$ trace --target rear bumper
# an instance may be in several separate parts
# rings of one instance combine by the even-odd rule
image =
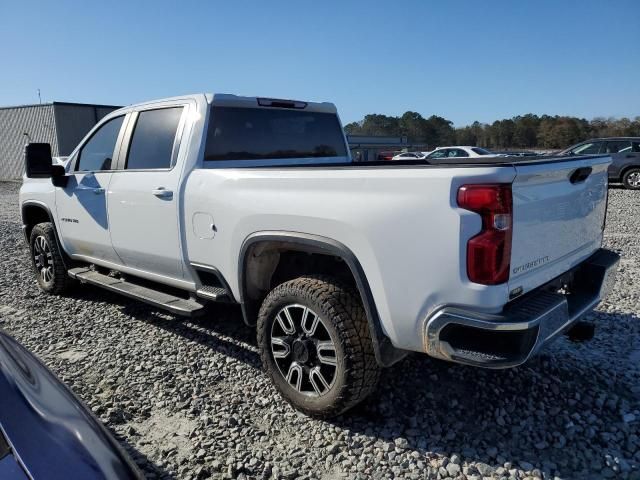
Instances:
[[[428,317],[425,322],[425,351],[434,357],[459,363],[490,368],[506,368],[522,364],[552,340],[567,330],[582,316],[591,310],[608,295],[614,284],[620,255],[605,249],[599,249],[596,253],[568,272],[507,305],[500,314],[485,314],[461,308],[445,306]]]

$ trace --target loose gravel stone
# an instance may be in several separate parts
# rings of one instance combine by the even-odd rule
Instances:
[[[586,318],[596,324],[596,337],[590,342],[575,344],[563,337],[525,365],[514,369],[490,371],[439,362],[422,355],[413,355],[384,372],[379,391],[361,406],[328,423],[300,415],[283,402],[262,372],[252,330],[244,326],[238,307],[213,305],[202,318],[186,320],[96,288],[80,285],[66,297],[47,296],[38,291],[20,228],[17,184],[0,182],[0,325],[39,357],[97,414],[149,478],[247,478],[370,479],[397,478],[586,479],[614,478],[640,480],[640,260],[640,193],[614,188],[610,189],[605,245],[623,254],[617,281],[611,296]]]

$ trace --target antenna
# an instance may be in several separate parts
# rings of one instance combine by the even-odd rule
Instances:
[[[41,92],[39,88],[38,87],[37,92],[39,100],[39,104],[41,104],[42,103],[41,98]]]

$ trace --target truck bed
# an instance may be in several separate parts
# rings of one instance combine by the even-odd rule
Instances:
[[[304,159],[299,163],[283,165],[282,164],[266,165],[258,167],[237,165],[237,168],[327,168],[371,168],[375,167],[398,168],[443,167],[473,167],[531,165],[567,161],[571,161],[604,157],[609,155],[556,156],[550,156],[541,155],[534,157],[502,156],[494,156],[467,158],[450,158],[426,160],[369,161],[365,162],[337,162],[333,163],[321,162],[316,162],[312,159]],[[210,168],[215,168],[215,165],[209,165]]]

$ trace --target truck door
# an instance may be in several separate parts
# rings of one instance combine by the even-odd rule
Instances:
[[[181,175],[181,165],[176,164],[187,105],[172,105],[161,107],[150,107],[133,113],[127,127],[119,168],[113,174],[109,188],[109,200],[108,211],[112,244],[115,251],[126,266],[172,278],[183,278],[180,232],[179,205],[179,186]]]
[[[120,262],[112,246],[109,231],[109,221],[107,213],[107,192],[115,163],[125,117],[122,115],[108,120],[96,129],[72,158],[67,187],[56,189],[56,212],[62,240],[68,254],[109,261],[118,264]]]

